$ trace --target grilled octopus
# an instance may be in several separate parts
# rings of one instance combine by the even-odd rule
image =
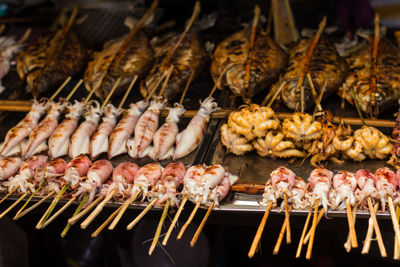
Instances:
[[[379,112],[383,112],[395,105],[400,96],[400,71],[399,67],[400,63],[400,55],[398,49],[385,38],[380,38],[379,45],[377,63],[375,102]],[[345,98],[349,103],[354,104],[350,89],[353,89],[360,107],[363,112],[368,113],[372,111],[371,99],[372,91],[370,87],[371,69],[371,58],[372,42],[371,42],[348,59],[349,67],[349,74],[338,92],[339,96]]]
[[[170,53],[171,48],[175,46],[180,36],[181,35],[175,35],[161,44],[159,48],[156,48],[156,61],[146,78],[146,79],[141,82],[140,91],[143,97],[147,97],[164,73],[172,66],[173,66],[172,72],[167,83],[162,95],[167,99],[170,100],[174,99],[178,94],[180,94],[193,73],[192,81],[196,79],[202,72],[205,66],[207,55],[205,49],[200,40],[198,34],[189,32],[185,37],[172,56],[171,60],[166,60],[167,55]],[[160,90],[156,90],[154,95],[158,95]]]
[[[345,60],[341,57],[339,55],[335,49],[326,39],[322,37],[316,46],[310,59],[307,70],[311,76],[313,84],[318,93],[321,89],[326,81],[326,86],[323,96],[326,97],[330,95],[337,90],[344,80],[348,68]],[[294,110],[299,107],[301,90],[296,91],[299,77],[305,63],[306,58],[305,56],[314,38],[304,38],[290,50],[289,57],[289,63],[285,72],[278,82],[270,90],[277,90],[284,81],[286,84],[282,89],[281,95],[283,101],[289,108]],[[311,88],[306,78],[302,85],[304,88],[304,108],[308,109],[314,105],[314,100],[312,96]]]
[[[277,80],[279,73],[283,71],[287,63],[287,56],[269,36],[259,28],[256,33],[256,36],[254,41],[253,56],[251,60],[250,75],[249,85],[247,87],[244,82],[245,70],[245,63],[247,58],[249,47],[249,42],[250,28],[246,28],[233,34],[219,44],[216,48],[214,53],[210,71],[214,82],[217,83],[220,76],[223,75],[217,87],[221,89],[227,86],[233,94],[242,96],[244,98],[250,99],[256,94]]]

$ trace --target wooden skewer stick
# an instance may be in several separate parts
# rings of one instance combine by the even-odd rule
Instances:
[[[196,205],[192,211],[189,217],[185,223],[182,227],[177,237],[177,240],[180,240],[186,230],[186,229],[192,221],[193,220],[195,215],[197,211],[200,206],[203,199],[202,195],[199,200],[196,204]]]
[[[374,229],[376,234],[376,237],[381,256],[383,257],[387,257],[386,249],[385,248],[382,237],[378,222],[376,217],[376,213],[374,207],[373,208],[371,197],[368,197],[367,200],[368,205],[370,212],[371,218],[373,222]]]
[[[249,89],[250,72],[251,68],[254,45],[256,35],[256,31],[261,10],[257,4],[254,8],[254,15],[252,23],[247,54],[247,55],[244,67],[245,68],[244,85],[244,86],[247,92]]]
[[[290,244],[291,242],[291,237],[290,220],[290,212],[288,206],[287,198],[287,194],[284,194],[284,198],[285,214],[285,219],[287,219],[286,226],[286,238],[287,244]]]
[[[264,230],[267,219],[271,209],[272,209],[272,201],[270,201],[265,212],[258,228],[256,234],[254,238],[247,257],[252,258],[254,255],[261,238],[262,234]]]
[[[10,211],[19,203],[29,194],[25,193],[19,197],[14,203],[7,208],[4,212],[0,214],[0,219],[2,218]]]
[[[277,90],[270,100],[268,102],[267,107],[271,107],[273,103],[278,96],[286,85],[287,84],[285,80],[284,82],[282,82],[280,87]],[[262,107],[265,104],[263,100]]]
[[[190,75],[189,80],[187,82],[183,92],[180,99],[179,104],[182,104],[183,102],[189,87],[193,79],[194,75],[194,71],[192,71]]]
[[[56,91],[48,100],[48,103],[55,99],[56,96],[64,89],[71,79],[71,77],[68,77],[63,83]]]
[[[168,84],[168,82],[170,78],[174,68],[175,67],[171,64],[170,68],[167,71],[167,75],[164,81],[160,91],[159,94],[159,96],[162,96],[164,91]]]
[[[0,205],[5,200],[12,194],[17,190],[19,189],[20,185],[17,185],[9,192],[0,200]]]
[[[351,247],[353,248],[357,248],[358,246],[357,238],[356,234],[355,227],[353,220],[353,216],[351,211],[351,207],[349,202],[347,198],[346,199],[345,201],[346,205],[347,218],[348,220],[349,230],[351,242]]]
[[[103,105],[99,108],[102,110],[103,110],[105,106],[106,106],[110,99],[113,94],[118,86],[121,80],[120,76],[114,84],[111,90],[102,104]]]
[[[302,234],[299,242],[296,254],[296,258],[298,258],[300,257],[303,244],[303,241],[311,218],[312,212],[312,208],[311,208],[308,214],[305,224],[303,228]]]
[[[368,221],[368,228],[367,233],[365,238],[364,243],[361,254],[365,255],[369,253],[371,243],[374,230],[373,223],[371,215]],[[374,207],[374,211],[376,212],[378,208],[379,204],[380,203],[376,203]]]
[[[377,110],[376,105],[375,96],[377,88],[376,84],[377,82],[377,76],[376,78],[377,72],[377,62],[379,43],[379,39],[380,35],[379,31],[379,14],[377,13],[375,14],[374,23],[374,33],[373,46],[371,60],[371,75],[370,80],[371,98],[371,102],[370,102],[373,109],[375,109],[375,115]]]
[[[201,232],[204,227],[207,220],[215,204],[215,201],[212,201],[204,217],[196,231],[190,243],[190,246],[193,247],[196,243],[199,237]]]
[[[89,225],[97,216],[103,209],[104,207],[107,203],[114,195],[116,191],[116,189],[115,189],[111,191],[110,191],[103,200],[93,211],[80,225],[82,229],[86,229]],[[101,198],[103,198],[102,196]],[[100,199],[100,196],[99,197]]]
[[[61,198],[62,196],[69,187],[69,183],[66,183],[57,195],[53,200],[52,202],[37,224],[36,227],[36,229],[40,229],[47,219],[51,214],[57,204]]]
[[[306,254],[306,258],[307,260],[311,259],[312,250],[315,236],[315,233],[317,225],[318,207],[318,205],[319,199],[316,199],[314,205],[315,205],[313,221],[311,228],[311,233],[310,240],[309,240]]]
[[[59,216],[63,212],[76,200],[76,197],[73,197],[65,204],[53,215],[48,219],[45,222],[41,228],[42,229],[43,229]]]
[[[150,100],[150,99],[157,89],[158,87],[168,74],[167,72],[164,72],[161,76],[157,81],[153,88],[151,89],[146,98],[146,100]]]
[[[44,180],[44,181],[40,183],[38,187],[30,196],[26,201],[24,204],[18,211],[13,219],[16,220],[20,217],[22,217],[20,215],[25,208],[29,203],[34,196],[39,192],[44,185],[45,184],[47,183],[47,180]],[[54,193],[53,191],[49,193]]]
[[[72,217],[79,213],[83,207],[86,203],[89,197],[89,195],[88,193],[84,195],[84,196],[80,202],[78,206],[74,212],[72,216]],[[72,225],[69,223],[67,223],[67,224],[60,235],[63,239],[65,237],[69,230]]]
[[[292,42],[296,42],[298,39],[298,33],[295,24],[293,15],[289,2],[289,0],[284,0],[285,7],[288,18],[290,28],[292,37]]]
[[[349,253],[350,252],[352,247],[351,246],[351,238],[350,233],[348,233],[347,240],[344,245],[345,250]],[[354,205],[353,208],[352,214],[353,220],[354,225],[356,221],[357,208],[357,205]]]
[[[281,230],[278,237],[276,244],[273,251],[273,255],[277,255],[279,252],[282,241],[286,230],[288,221],[289,221],[289,217],[285,217],[284,223],[282,225]],[[290,205],[289,207],[289,211],[290,213],[292,209],[292,205]]]
[[[352,96],[354,103],[360,119],[362,123],[362,125],[365,125],[365,122],[357,99],[353,88],[351,86],[350,91],[350,92]]]
[[[93,87],[85,99],[83,103],[85,104],[88,103],[88,102],[91,98],[96,90],[96,87]]]
[[[131,230],[147,213],[154,205],[158,198],[154,198],[152,202],[150,202],[146,208],[126,227],[127,230]]]
[[[30,29],[32,28],[28,28],[22,36],[17,42],[16,44],[18,45],[22,44],[28,39],[30,35],[32,30]],[[0,30],[0,35],[1,33],[1,28]]]
[[[310,73],[307,73],[307,79],[309,83],[312,95],[316,104],[316,107],[318,112],[322,111],[322,107],[317,95]]]
[[[104,196],[101,195],[93,201],[86,207],[83,210],[76,214],[68,220],[68,223],[72,225],[73,225],[78,221],[85,215],[89,212],[102,200],[103,200]]]
[[[165,219],[167,215],[170,204],[171,199],[167,199],[163,212],[156,230],[156,232],[150,247],[148,254],[151,256],[158,242],[160,234],[161,234],[162,227],[164,223]]]
[[[122,99],[118,107],[118,109],[121,109],[125,102],[130,92],[137,80],[138,76],[136,75],[135,75],[129,86]]]
[[[122,206],[121,210],[120,211],[110,225],[108,229],[111,230],[113,230],[116,226],[129,206],[130,205],[137,199],[140,194],[140,191],[136,191]]]
[[[400,245],[397,241],[396,243],[396,238],[394,238],[394,254],[393,259],[395,260],[399,260],[400,258],[400,254],[399,256],[400,251],[399,249]],[[400,208],[398,205],[396,208],[396,217],[399,222],[400,219]]]
[[[91,234],[92,239],[93,238],[99,235],[102,231],[111,221],[120,211],[122,207],[121,205],[120,207],[113,212],[103,224],[99,226],[100,227],[96,229],[96,231]]]
[[[79,88],[83,82],[83,78],[82,80],[81,78],[71,91],[66,98],[65,101],[69,101],[71,98]]]
[[[391,217],[394,230],[397,241],[400,245],[400,235],[399,222],[396,217],[396,214],[393,203],[393,200],[391,196],[389,196],[388,199],[389,209]]]
[[[178,209],[174,217],[172,222],[171,223],[162,243],[162,245],[166,246],[169,238],[171,234],[173,229],[175,226],[182,211],[184,206],[188,199],[188,195],[185,195],[182,200]]]
[[[317,222],[317,226],[323,217],[325,212],[325,211],[324,207],[323,209],[322,207],[318,215]],[[307,244],[309,239],[311,235],[311,230],[310,230],[305,237],[303,243],[304,245]]]
[[[320,89],[318,97],[318,101],[321,103],[323,97],[327,84],[327,79],[325,79],[321,89]],[[313,112],[313,116],[315,116],[315,114],[318,110],[317,111],[317,107],[315,107]]]
[[[14,220],[16,220],[24,216],[28,213],[42,204],[42,203],[53,195],[56,192],[52,191],[38,202],[33,205],[14,217]]]
[[[221,73],[213,87],[209,95],[210,98],[215,92],[217,88],[220,83],[223,76],[228,69],[228,67],[226,67]]]

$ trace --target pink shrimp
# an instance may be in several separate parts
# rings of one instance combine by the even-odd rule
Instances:
[[[78,125],[78,122],[80,118],[84,108],[84,103],[75,100],[75,104],[67,103],[68,114],[66,114],[65,119],[59,124],[50,137],[48,142],[49,146],[49,155],[51,159],[57,158],[68,154],[69,143],[69,139],[76,129]]]
[[[29,135],[29,140],[25,151],[22,152],[23,159],[27,159],[37,153],[35,150],[42,144],[46,142],[56,128],[58,124],[58,120],[65,107],[65,101],[50,104],[51,106],[49,111],[47,115]]]
[[[382,167],[375,171],[375,185],[378,192],[378,197],[381,201],[382,211],[385,211],[386,203],[386,199],[389,197],[394,197],[397,187],[397,182],[396,175],[393,171],[386,167]]]
[[[109,138],[108,156],[109,160],[116,156],[127,152],[126,143],[129,137],[133,134],[137,121],[149,104],[147,100],[143,100],[131,105],[129,109],[126,112],[126,114],[119,122],[115,127]]]
[[[7,133],[0,154],[4,157],[8,156],[11,150],[19,146],[20,142],[21,142],[35,129],[38,124],[39,120],[46,111],[46,106],[44,100],[39,102],[35,100],[32,105],[31,109],[24,119],[20,121],[17,125],[10,129]]]
[[[41,184],[42,182],[46,181],[47,183],[42,192],[54,192],[58,193],[60,191],[62,179],[58,179],[65,174],[64,173],[67,167],[67,163],[63,159],[59,158],[48,162],[41,168],[38,168],[35,170],[34,179],[37,185]]]
[[[17,157],[10,157],[8,158],[4,158],[0,159],[0,181],[3,181],[9,178],[17,173],[21,166],[23,162],[21,158]]]
[[[79,155],[70,161],[67,165],[65,173],[63,177],[63,180],[69,185],[72,190],[76,189],[79,184],[80,180],[80,178],[87,175],[89,169],[92,164],[91,160],[85,155]]]
[[[159,121],[159,116],[161,109],[167,104],[167,100],[162,97],[157,97],[150,103],[150,107],[145,111],[138,121],[134,131],[134,138],[127,141],[128,152],[131,157],[136,158],[144,156],[145,149],[149,146],[152,141],[154,135],[157,130]]]
[[[89,147],[90,139],[94,132],[96,131],[101,114],[100,105],[98,102],[93,100],[88,102],[86,106],[86,112],[84,115],[85,121],[81,123],[79,127],[71,137],[69,143],[69,157],[74,158],[81,154],[89,154]]]
[[[19,191],[24,192],[22,193],[27,193],[28,191],[32,192],[36,191],[34,185],[31,180],[34,178],[34,173],[36,169],[44,166],[48,159],[48,157],[43,155],[38,155],[30,158],[22,165],[17,175],[12,177],[6,182],[4,184],[8,189],[8,191],[13,191],[14,187],[19,186]]]
[[[217,110],[217,103],[213,102],[215,100],[211,97],[207,97],[203,102],[200,101],[201,106],[196,115],[192,119],[188,125],[185,130],[184,130],[176,136],[176,146],[174,155],[173,159],[175,160],[184,157],[194,151],[198,147],[204,136],[211,113]]]

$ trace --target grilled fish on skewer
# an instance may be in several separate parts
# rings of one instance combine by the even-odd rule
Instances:
[[[215,50],[210,70],[214,83],[218,83],[218,78],[223,75],[218,88],[228,87],[233,94],[242,96],[243,98],[250,99],[256,94],[270,85],[278,79],[279,73],[283,71],[287,63],[287,56],[269,36],[258,27],[254,42],[253,55],[250,70],[250,78],[248,87],[248,91],[244,83],[245,69],[245,64],[249,48],[249,38],[251,29],[248,27],[235,33],[219,44]]]
[[[111,64],[115,55],[119,50],[121,46],[124,42],[126,38],[122,38],[108,42],[104,46],[103,50],[95,54],[94,60],[89,63],[84,75],[85,85],[88,91],[90,91],[95,87],[97,88],[95,92],[98,97],[103,98],[108,94],[118,78],[122,79],[116,91],[118,93],[130,83],[136,74],[140,79],[149,70],[153,61],[153,50],[148,39],[143,31],[139,30],[134,37],[130,39],[128,44],[122,52],[121,59],[117,64]]]
[[[89,198],[85,204],[87,205],[91,203],[94,199],[95,195],[103,184],[110,178],[113,170],[112,164],[107,160],[99,160],[94,162],[92,166],[88,169],[87,175],[87,179],[79,183],[77,191],[72,195],[76,197],[81,196],[85,193],[89,193]]]
[[[201,106],[197,113],[191,120],[186,129],[179,133],[176,137],[176,146],[174,156],[174,160],[184,157],[196,149],[202,140],[204,136],[206,129],[207,124],[209,120],[211,113],[217,110],[217,104],[212,97],[208,97],[202,102],[200,101]]]
[[[87,52],[78,39],[76,33],[70,32],[65,36],[62,28],[52,35],[41,37],[32,45],[20,53],[17,59],[17,71],[21,79],[26,80],[29,90],[35,98],[41,93],[45,92],[66,79],[69,76],[76,76],[86,64],[87,56]]]
[[[89,154],[89,147],[90,139],[94,132],[96,131],[100,117],[102,112],[100,109],[100,105],[97,101],[93,100],[86,103],[86,111],[84,115],[85,121],[81,123],[79,127],[71,137],[69,143],[69,157],[74,158],[81,154]]]
[[[326,97],[334,93],[344,80],[347,72],[347,65],[344,59],[340,57],[334,47],[330,45],[326,39],[322,38],[321,37],[314,50],[308,65],[308,73],[311,75],[314,86],[317,92],[322,88],[324,83],[327,82],[323,96]],[[280,87],[281,83],[285,81],[287,84],[283,87],[281,95],[283,101],[289,108],[294,110],[300,107],[300,91],[296,92],[299,77],[301,72],[302,72],[306,54],[314,38],[303,38],[297,45],[290,50],[289,61],[288,67],[283,75],[280,79],[270,90],[275,90]],[[304,89],[304,110],[308,109],[315,104],[308,81],[304,81],[303,85]]]
[[[119,110],[111,104],[107,104],[104,110],[103,122],[99,126],[96,131],[91,138],[89,145],[89,153],[93,159],[100,155],[102,153],[107,152],[109,145],[109,137],[112,132],[117,121],[118,116],[121,114],[122,110]]]
[[[34,185],[32,180],[34,177],[34,173],[36,168],[43,167],[47,160],[47,156],[42,155],[38,155],[32,157],[26,161],[21,167],[17,175],[12,177],[6,182],[4,184],[8,189],[10,193],[14,188],[18,186],[20,192],[27,193],[28,191],[33,192],[35,191]]]
[[[23,162],[21,158],[17,157],[11,157],[9,158],[4,158],[0,159],[0,181],[2,181],[6,180],[17,173],[21,166]]]
[[[36,127],[41,116],[45,113],[46,109],[46,102],[42,101],[38,102],[39,101],[34,100],[31,109],[24,119],[20,121],[17,125],[10,129],[7,133],[1,151],[1,156],[7,156],[12,149],[19,146],[20,142],[24,140]]]
[[[63,159],[59,158],[58,159],[52,160],[46,163],[42,168],[35,169],[34,180],[38,186],[39,185],[46,181],[46,184],[43,189],[41,193],[47,193],[54,192],[58,193],[62,187],[61,184],[62,181],[61,176],[63,176],[65,171],[67,167],[67,163]]]
[[[118,123],[111,134],[109,139],[108,158],[111,159],[116,156],[123,153],[127,152],[126,143],[129,137],[133,134],[137,121],[149,104],[147,100],[143,100],[131,105],[123,117]]]
[[[173,108],[169,108],[169,113],[164,124],[160,127],[154,135],[153,140],[153,158],[157,160],[161,160],[165,159],[169,155],[174,155],[169,151],[173,149],[174,143],[179,130],[177,123],[179,122],[181,116],[185,111],[184,107],[176,102]]]
[[[63,181],[64,180],[66,184],[69,184],[69,186],[72,190],[76,189],[79,184],[80,180],[80,178],[86,176],[90,167],[91,167],[92,163],[90,159],[85,155],[79,155],[71,160],[67,165],[65,173],[63,177]]]
[[[135,133],[134,138],[132,138],[127,141],[127,146],[129,155],[134,158],[143,157],[145,149],[149,146],[158,127],[159,113],[160,115],[161,110],[166,104],[166,100],[162,97],[158,97],[150,102],[150,106],[143,114],[139,119],[135,128],[134,133]]]
[[[379,41],[377,64],[375,102],[378,109],[379,113],[384,112],[394,105],[395,105],[400,96],[400,71],[398,67],[400,63],[400,57],[398,49],[385,38],[381,38]],[[349,67],[349,74],[343,84],[338,91],[338,95],[346,99],[349,103],[354,104],[351,92],[351,88],[353,89],[361,110],[366,113],[371,112],[372,105],[370,104],[372,92],[370,88],[371,66],[371,59],[372,41],[363,48],[348,59]]]
[[[65,107],[66,102],[63,101],[59,102],[50,102],[50,110],[46,116],[39,124],[30,134],[28,143],[26,148],[22,153],[24,160],[34,155],[36,150],[41,144],[46,142],[56,128],[58,124],[58,120]]]
[[[196,33],[188,33],[174,53],[170,62],[166,63],[164,60],[171,49],[178,41],[181,35],[177,35],[171,38],[164,43],[160,45],[160,47],[156,49],[156,61],[145,80],[143,80],[140,87],[140,91],[143,97],[147,97],[164,73],[173,65],[173,69],[162,95],[167,99],[171,100],[182,92],[192,73],[194,74],[192,80],[195,80],[201,73],[205,66],[207,54]],[[153,94],[158,95],[158,90]]]

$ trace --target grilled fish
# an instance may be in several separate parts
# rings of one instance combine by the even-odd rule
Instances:
[[[84,75],[85,86],[90,92],[94,87],[96,88],[95,92],[97,96],[103,99],[108,95],[117,79],[122,78],[117,89],[116,88],[116,93],[121,92],[123,88],[130,84],[136,74],[139,78],[146,74],[150,68],[153,61],[154,53],[150,43],[143,31],[139,30],[129,41],[125,49],[123,49],[122,53],[119,57],[120,60],[113,60],[118,51],[126,38],[121,38],[106,43],[103,50],[95,54],[94,60],[89,63]]]
[[[250,78],[248,87],[244,84],[245,70],[245,64],[248,53],[250,30],[248,27],[233,34],[219,44],[216,48],[214,53],[210,71],[215,84],[222,73],[223,75],[217,88],[228,87],[233,94],[242,96],[243,98],[250,99],[256,94],[277,80],[280,72],[283,71],[287,63],[287,56],[269,36],[258,27],[255,38],[250,70]]]
[[[339,55],[333,46],[329,44],[325,38],[321,37],[313,52],[308,65],[308,72],[311,76],[315,88],[318,93],[326,81],[327,84],[323,96],[326,97],[335,92],[344,80],[348,68],[345,60],[341,57]],[[290,50],[289,63],[284,75],[280,78],[279,82],[274,85],[271,90],[274,90],[282,84],[285,80],[286,84],[282,89],[282,93],[281,94],[283,102],[291,109],[296,109],[300,107],[300,90],[296,91],[299,77],[303,69],[306,54],[314,38],[303,38]],[[304,89],[304,108],[308,109],[315,104],[307,79],[305,79],[303,83]]]
[[[80,43],[77,36],[74,32],[70,31],[64,36],[63,29],[57,31],[54,35],[49,35],[41,37],[24,51],[20,53],[17,59],[17,70],[19,77],[27,82],[28,88],[35,98],[40,94],[63,82],[69,76],[74,76],[78,74],[86,64],[87,58],[87,50]]]
[[[159,80],[164,73],[173,65],[173,69],[162,95],[167,99],[171,100],[182,92],[193,71],[193,76],[192,81],[196,79],[202,72],[205,66],[207,55],[204,47],[196,33],[191,32],[187,34],[175,52],[170,62],[166,63],[164,59],[177,42],[180,36],[179,34],[172,37],[160,45],[160,47],[156,48],[156,61],[145,80],[141,82],[140,91],[143,97],[147,97]],[[155,91],[154,96],[159,94],[160,87]]]
[[[398,49],[385,38],[380,38],[379,45],[377,63],[377,71],[376,75],[377,81],[375,96],[376,107],[378,108],[378,112],[384,112],[395,105],[400,96],[400,57]],[[371,112],[372,105],[370,104],[371,100],[370,80],[371,76],[371,61],[372,41],[364,47],[364,48],[348,58],[349,68],[349,74],[338,92],[339,95],[346,99],[349,103],[354,104],[351,94],[351,88],[354,90],[357,100],[362,111],[366,113]]]

